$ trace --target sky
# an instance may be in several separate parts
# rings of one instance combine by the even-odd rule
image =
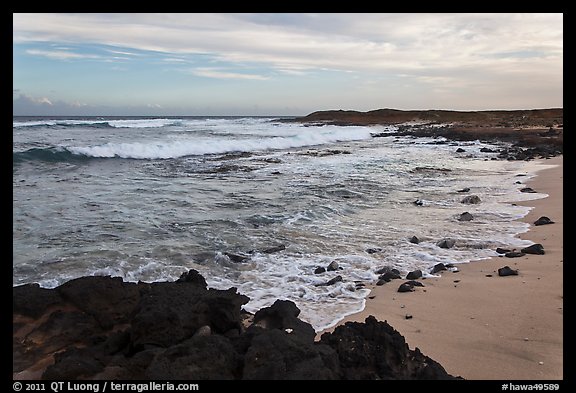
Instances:
[[[13,115],[167,115],[300,116],[319,110],[339,109],[365,111],[384,108],[411,110],[426,109],[466,110],[563,108],[563,15],[557,13],[531,14],[433,14],[283,13],[209,14],[200,13],[180,14],[116,13],[93,14],[32,14],[14,13],[13,18]]]

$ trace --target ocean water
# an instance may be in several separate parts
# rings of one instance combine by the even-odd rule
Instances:
[[[405,274],[414,269],[428,270],[437,263],[465,263],[494,256],[496,247],[523,247],[532,243],[514,236],[528,230],[528,225],[519,221],[530,209],[509,202],[541,198],[547,195],[520,193],[523,183],[546,165],[538,162],[491,160],[495,153],[481,153],[481,147],[495,147],[478,141],[438,143],[443,139],[398,137],[393,126],[358,127],[308,126],[263,117],[95,118],[13,118],[13,285],[34,282],[49,288],[83,275],[113,275],[129,281],[172,281],[191,268],[198,270],[213,289],[235,287],[252,300],[244,307],[251,313],[280,299],[293,300],[302,311],[300,317],[320,330],[363,308],[369,290],[356,284],[376,282],[375,269],[390,265]],[[314,275],[316,267],[325,267],[335,260],[341,269]],[[442,249],[435,244],[446,237],[457,241],[452,249]],[[479,195],[479,205],[461,204],[464,195]],[[319,286],[339,274],[343,280],[331,286]],[[475,217],[467,223],[457,219],[466,210]],[[414,234],[422,241],[418,245],[408,242]],[[275,252],[265,252],[278,245],[285,248]],[[390,136],[372,137],[386,131]],[[245,258],[238,263],[234,254]]]

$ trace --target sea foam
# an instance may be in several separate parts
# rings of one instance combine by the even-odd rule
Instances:
[[[263,138],[242,138],[236,139],[214,138],[185,138],[181,137],[177,139],[168,138],[128,143],[107,143],[95,146],[74,146],[65,148],[75,154],[101,158],[110,158],[114,157],[136,159],[166,159],[197,155],[218,154],[241,151],[245,152],[288,149],[298,147],[313,146],[337,142],[371,139],[370,129],[365,127],[349,127],[345,128],[337,127],[309,128],[304,131],[300,130],[292,135]]]

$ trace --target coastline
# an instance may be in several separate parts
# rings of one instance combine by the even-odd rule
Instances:
[[[545,161],[554,167],[541,170],[525,184],[538,192],[548,194],[546,198],[515,203],[534,208],[521,220],[530,224],[529,230],[518,237],[544,245],[545,255],[527,255],[517,258],[498,257],[458,265],[458,272],[443,271],[440,278],[430,278],[423,280],[424,287],[408,293],[397,293],[397,287],[403,281],[397,280],[372,289],[363,311],[350,315],[331,328],[319,333],[317,337],[349,321],[363,322],[367,316],[373,315],[379,320],[386,321],[405,336],[410,349],[419,348],[423,353],[441,363],[450,374],[469,379],[522,380],[555,380],[563,378],[563,155]],[[506,265],[519,270],[519,276],[498,277],[497,270]],[[541,216],[548,216],[555,224],[536,226],[532,225]]]

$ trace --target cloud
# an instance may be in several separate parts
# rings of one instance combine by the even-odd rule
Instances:
[[[138,13],[108,14],[13,14],[13,41],[15,48],[21,44],[28,55],[41,56],[57,61],[80,60],[89,56],[98,61],[132,60],[135,65],[162,66],[204,78],[227,80],[290,82],[290,91],[311,91],[315,85],[324,87],[313,91],[319,97],[333,97],[337,88],[346,85],[346,97],[351,97],[355,91],[363,93],[370,89],[371,96],[359,95],[367,107],[376,108],[389,98],[384,91],[394,91],[390,96],[396,103],[402,94],[410,94],[406,102],[433,92],[439,93],[430,99],[428,106],[437,107],[441,93],[453,102],[451,106],[462,106],[473,97],[479,102],[495,102],[496,98],[511,101],[506,107],[517,106],[511,92],[518,92],[517,102],[544,97],[556,104],[562,100],[563,54],[563,15],[559,13],[539,14],[455,14],[427,13],[361,14],[352,13],[302,14],[160,14]],[[312,107],[320,100],[309,95]],[[359,105],[360,99],[348,99],[354,106]],[[172,72],[166,72],[161,75],[167,81]],[[263,89],[262,95],[274,96]],[[159,98],[149,97],[150,103]]]
[[[270,78],[262,75],[254,74],[241,73],[226,71],[216,68],[202,67],[191,69],[190,68],[189,72],[197,76],[210,78],[223,79],[231,79],[266,80]]]
[[[80,54],[72,52],[60,50],[48,50],[30,49],[25,51],[26,53],[32,55],[45,57],[58,60],[83,59],[98,59],[102,57],[97,55],[84,54]]]
[[[278,14],[14,14],[14,42],[45,42],[102,44],[135,50],[146,50],[174,54],[208,54],[220,60],[241,63],[265,63],[276,69],[321,68],[355,71],[361,70],[416,69],[491,64],[499,61],[497,54],[508,53],[538,53],[561,62],[562,52],[562,14]]]

